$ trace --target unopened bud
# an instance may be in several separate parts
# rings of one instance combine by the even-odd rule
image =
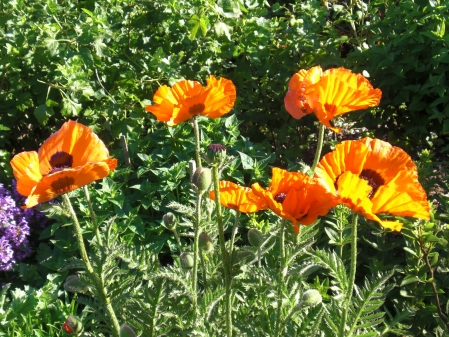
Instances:
[[[192,178],[192,182],[197,188],[199,193],[202,194],[206,192],[209,188],[211,184],[212,178],[211,170],[208,168],[202,167],[198,167],[200,168],[197,168]]]
[[[207,158],[209,162],[209,164],[213,166],[217,166],[221,164],[226,158],[226,152],[227,148],[223,145],[219,144],[212,144],[208,146],[207,151]]]
[[[77,293],[83,293],[87,291],[88,289],[88,285],[76,275],[69,275],[63,285],[64,289],[67,291]]]
[[[203,232],[201,234],[200,232],[198,244],[199,248],[205,251],[212,251],[214,247],[213,242],[209,235],[207,233]]]
[[[137,336],[133,329],[128,325],[127,324],[123,324],[120,328],[120,337],[135,337]]]
[[[254,252],[249,250],[242,249],[235,252],[234,257],[234,263],[238,263],[245,264],[250,262],[254,260],[255,258],[256,257]]]
[[[169,212],[165,214],[164,214],[162,218],[165,226],[169,229],[171,230],[175,229],[176,225],[176,217],[173,213]]]
[[[71,315],[69,316],[68,316],[64,324],[63,325],[63,330],[67,333],[71,335],[76,335],[80,334],[83,330],[83,325],[79,318],[75,316]]]
[[[258,230],[254,228],[253,228],[248,231],[248,240],[250,244],[254,247],[259,248],[263,242],[264,241],[264,237],[262,233]]]
[[[182,268],[187,269],[192,269],[194,265],[194,257],[192,253],[190,252],[184,252],[180,254],[180,260]]]
[[[304,305],[310,306],[314,306],[317,305],[322,302],[322,297],[319,291],[315,289],[312,289],[305,291],[303,294],[302,300]]]

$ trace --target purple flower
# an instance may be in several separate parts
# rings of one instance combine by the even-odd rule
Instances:
[[[23,204],[25,198],[18,193],[16,189],[16,183],[13,179],[13,194],[0,183],[0,271],[10,270],[16,262],[21,260],[30,255],[32,251],[30,245],[29,240],[30,230],[29,223],[32,218],[39,219],[42,227],[44,227],[47,221],[42,212],[37,211],[33,209],[28,209],[24,210],[17,206]]]

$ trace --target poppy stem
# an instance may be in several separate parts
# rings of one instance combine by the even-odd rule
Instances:
[[[224,229],[222,212],[220,200],[219,181],[219,174],[217,166],[213,166],[212,173],[214,184],[215,201],[216,207],[216,212],[219,234],[219,238],[222,256],[224,273],[225,283],[225,287],[226,295],[225,293],[226,317],[226,337],[232,337],[232,303],[231,294],[232,296],[231,287],[231,278],[228,254],[226,250],[224,234]]]
[[[315,156],[311,169],[312,174],[313,174],[320,159],[321,154],[324,141],[325,126],[324,125],[320,123],[319,130],[317,146]]]
[[[348,284],[347,291],[345,295],[345,307],[344,305],[342,316],[340,328],[340,337],[350,337],[353,333],[347,334],[345,330],[347,318],[348,313],[351,302],[355,280],[356,267],[357,261],[357,221],[358,217],[357,213],[353,212],[352,220],[351,233],[351,247],[350,268],[348,280]]]
[[[282,312],[283,292],[284,279],[285,259],[285,226],[286,220],[283,219],[280,224],[279,239],[279,272],[278,277],[277,298],[277,302],[276,327],[276,336],[281,336],[283,335],[281,330],[282,326],[281,327],[282,321],[281,316]]]
[[[194,131],[195,139],[195,150],[196,160],[196,164],[198,168],[202,166],[201,162],[200,149],[200,132],[197,119],[196,116],[192,118],[192,123]]]
[[[231,259],[232,261],[232,258],[234,251],[235,236],[236,236],[238,229],[238,225],[239,221],[240,211],[236,211],[236,215],[234,225],[231,236],[229,251],[230,249]]]
[[[195,222],[193,247],[194,253],[194,261],[192,273],[192,282],[193,302],[193,306],[195,318],[196,321],[197,309],[197,294],[198,266],[199,244],[200,225],[201,217],[201,213],[202,193],[198,193],[197,197],[196,208],[196,220]]]
[[[94,212],[87,185],[84,186],[84,191],[86,199],[89,209],[90,214],[94,227],[95,235],[100,246],[103,246],[103,244],[99,231],[99,227],[95,212]]]
[[[115,337],[119,337],[120,333],[120,326],[116,316],[110,300],[104,287],[104,280],[99,276],[95,272],[90,262],[84,243],[81,226],[80,225],[76,214],[73,208],[67,193],[62,194],[63,201],[67,210],[69,213],[73,223],[73,226],[81,257],[83,261],[87,271],[95,286],[96,290],[100,297],[101,301],[105,306],[113,325],[113,333]]]

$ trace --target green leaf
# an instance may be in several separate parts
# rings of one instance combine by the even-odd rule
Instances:
[[[255,160],[249,156],[242,152],[238,151],[239,154],[241,159],[243,169],[253,169],[255,164]]]
[[[190,33],[189,38],[189,39],[194,40],[200,27],[200,18],[195,14],[187,21],[187,25]]]
[[[45,104],[42,104],[37,107],[34,112],[34,115],[40,124],[45,125],[46,125],[50,117],[54,115],[54,113],[53,108],[49,107]]]
[[[204,38],[207,34],[208,26],[207,19],[206,19],[203,17],[201,17],[199,22],[199,26],[201,30],[202,35]]]
[[[218,37],[225,35],[230,42],[231,40],[230,28],[226,23],[222,22],[218,22],[214,24],[214,26],[215,32]]]

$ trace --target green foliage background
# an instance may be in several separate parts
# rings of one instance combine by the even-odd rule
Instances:
[[[159,254],[162,264],[173,263],[170,257],[178,252],[173,234],[162,226],[160,220],[170,201],[188,204],[190,198],[187,161],[195,157],[191,128],[186,125],[169,128],[144,111],[160,84],[171,85],[181,78],[203,81],[211,74],[231,79],[237,87],[237,101],[231,114],[219,120],[199,120],[203,133],[202,144],[223,143],[238,160],[224,172],[224,176],[243,185],[268,180],[271,164],[299,170],[299,161],[311,164],[316,142],[314,115],[296,121],[284,110],[283,101],[290,77],[301,68],[320,65],[324,68],[344,66],[357,72],[365,71],[375,87],[380,87],[384,95],[378,108],[345,116],[355,127],[366,128],[362,133],[376,136],[401,146],[416,158],[420,155],[420,172],[422,179],[433,176],[432,158],[444,158],[448,149],[449,114],[447,73],[449,62],[448,36],[445,32],[449,3],[435,0],[371,1],[294,1],[234,0],[200,1],[121,1],[11,0],[2,3],[0,18],[0,181],[8,186],[12,177],[9,161],[17,152],[34,150],[68,119],[74,119],[93,128],[121,164],[111,177],[96,184],[97,188],[92,195],[99,220],[107,220],[119,237],[123,253],[117,258],[125,264],[144,251]],[[396,273],[388,282],[389,298],[385,305],[385,333],[433,336],[445,336],[434,304],[425,262],[430,259],[438,272],[435,276],[441,290],[448,285],[447,229],[448,199],[439,195],[439,212],[434,223],[423,225],[408,223],[403,236],[397,237],[367,223],[360,224],[363,233],[357,281],[362,288],[367,274],[382,281],[388,271],[395,269]],[[40,233],[36,257],[38,263],[28,262],[19,267],[20,282],[36,286],[12,292],[10,309],[0,313],[3,322],[13,329],[21,325],[20,317],[29,321],[29,336],[38,319],[59,323],[77,308],[72,298],[55,301],[63,293],[54,286],[60,277],[51,274],[59,271],[76,249],[70,227],[65,226],[64,211],[52,213],[55,223]],[[307,277],[315,279],[313,286],[326,295],[335,285],[338,273],[319,249],[336,248],[342,261],[347,257],[348,231],[337,212],[330,215],[324,226],[305,239],[317,241],[317,252],[304,253],[312,245],[308,240],[295,260],[301,266],[312,261],[330,272],[323,276],[314,270],[301,275],[299,266],[289,277],[287,289],[295,289]],[[145,291],[134,293],[156,304],[165,296],[161,290],[176,288],[165,281],[172,274],[158,270],[157,281]],[[269,335],[269,317],[258,317],[259,327],[237,326],[249,336]],[[182,315],[188,306],[186,289],[168,302]],[[264,230],[272,218],[262,216],[243,219],[246,225]],[[168,314],[154,321],[164,329],[172,325],[181,331],[183,326]],[[241,310],[252,313],[245,303],[252,295],[244,296],[249,287],[243,283],[239,289]],[[125,167],[121,136],[127,140],[132,163]],[[87,205],[79,200],[80,217],[89,222]],[[254,305],[268,312],[274,309],[262,298]],[[265,295],[275,281],[269,274],[260,276],[266,281]],[[304,314],[305,323],[312,315],[323,315],[322,307]],[[129,276],[150,274],[139,265]],[[293,321],[286,329],[301,336],[299,328]],[[212,307],[217,294],[207,293],[205,299]],[[123,317],[143,323],[145,318],[131,316],[124,311]],[[189,228],[182,228],[183,242],[189,242]],[[31,314],[26,303],[39,303],[38,309]],[[53,336],[59,328],[41,325]],[[434,180],[429,179],[424,185],[429,192]],[[147,262],[155,267],[156,256],[150,256]],[[448,296],[441,291],[441,300],[447,306]],[[347,131],[334,140],[353,136]],[[275,268],[276,262],[273,258],[266,263]],[[406,321],[398,327],[395,323],[400,318]],[[368,279],[366,289],[376,286]],[[260,280],[253,278],[247,284],[255,284]],[[0,298],[5,304],[6,288]],[[45,286],[45,298],[38,289]],[[419,151],[423,148],[430,148],[432,153]],[[33,278],[26,274],[33,267]],[[136,244],[140,251],[131,251]]]

